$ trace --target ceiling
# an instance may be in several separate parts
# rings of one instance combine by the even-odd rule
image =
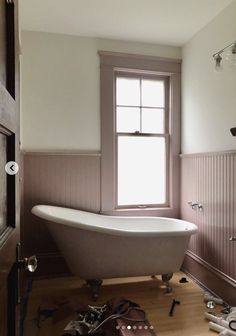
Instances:
[[[173,45],[180,46],[187,42],[191,37],[213,19],[214,17],[234,0],[20,0],[20,14],[22,29],[24,30],[59,33],[75,35],[106,38]]]

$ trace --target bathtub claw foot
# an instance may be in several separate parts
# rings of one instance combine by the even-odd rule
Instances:
[[[162,277],[162,281],[166,288],[165,289],[165,293],[168,294],[172,292],[172,288],[170,284],[170,282],[169,282],[173,275],[173,273],[169,273],[167,274],[163,274]]]
[[[92,300],[95,301],[98,299],[99,295],[99,291],[102,284],[102,280],[100,279],[94,279],[90,280],[87,280],[87,285],[89,285],[91,289],[92,295]]]

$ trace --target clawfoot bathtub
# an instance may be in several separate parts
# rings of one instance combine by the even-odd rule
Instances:
[[[93,287],[93,296],[95,300],[97,296],[97,291],[101,283],[100,279],[124,277],[152,275],[161,275],[168,291],[172,291],[169,283],[172,273],[180,269],[188,244],[191,235],[197,232],[197,227],[192,223],[176,219],[157,217],[129,217],[107,216],[72,209],[43,205],[37,205],[32,208],[32,213],[37,216],[47,221],[47,225],[51,233],[63,255],[72,273],[88,281]]]

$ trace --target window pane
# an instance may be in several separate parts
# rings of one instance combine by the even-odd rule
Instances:
[[[118,136],[118,205],[131,205],[154,204],[163,204],[166,200],[166,156],[165,139],[157,137],[131,136]]]
[[[116,104],[118,105],[139,106],[140,106],[140,81],[139,79],[129,78],[117,78],[116,83]]]
[[[164,107],[164,82],[159,80],[149,80],[143,79],[142,82],[142,106],[155,107]]]
[[[117,107],[117,116],[116,120],[117,124],[117,132],[131,132],[140,131],[140,108],[130,107]]]
[[[142,108],[142,132],[147,133],[164,133],[164,110],[162,109],[146,108]]]

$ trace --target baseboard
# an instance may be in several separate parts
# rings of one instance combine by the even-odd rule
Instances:
[[[70,276],[72,274],[71,273],[62,255],[58,253],[48,253],[46,254],[37,254],[38,265],[37,269],[34,274],[33,272],[33,279],[52,277]]]
[[[236,306],[236,281],[213,267],[200,258],[189,251],[186,254],[182,268],[183,271],[190,274],[192,276],[197,280],[197,282],[205,288],[207,288],[221,298],[230,305]]]

